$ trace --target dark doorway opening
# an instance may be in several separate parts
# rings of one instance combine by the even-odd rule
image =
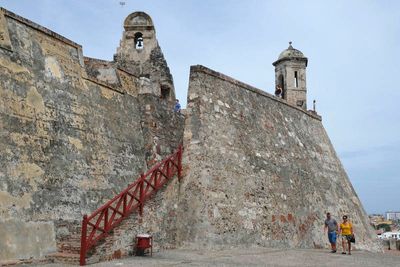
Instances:
[[[169,87],[165,85],[161,85],[161,98],[164,99],[168,99],[170,95],[170,89]]]

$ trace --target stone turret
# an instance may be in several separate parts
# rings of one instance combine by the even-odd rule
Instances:
[[[307,100],[306,73],[306,69],[308,60],[301,51],[300,51],[292,47],[292,42],[289,42],[289,47],[280,53],[278,60],[273,63],[273,65],[275,68],[275,81],[277,90],[276,95],[281,97],[286,100],[290,104],[299,107],[305,110],[307,109],[307,105],[306,100]]]
[[[153,22],[150,16],[143,12],[134,12],[127,17],[124,22],[124,31],[120,45],[117,49],[117,53],[113,56],[118,67],[126,70],[136,76],[140,78],[140,82],[141,88],[139,94],[153,94],[169,101],[174,101],[175,95],[173,81],[169,68],[156,38],[156,33]]]

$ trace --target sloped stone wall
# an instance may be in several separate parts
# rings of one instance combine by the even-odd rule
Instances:
[[[380,249],[373,239],[373,232],[368,222],[368,218],[338,158],[318,115],[290,106],[273,96],[226,76],[201,66],[192,66],[191,70],[188,97],[187,116],[184,135],[184,165],[185,175],[181,189],[178,219],[178,240],[182,246],[221,247],[258,245],[262,246],[315,248],[328,246],[328,241],[322,229],[326,211],[330,212],[338,219],[344,214],[348,214],[354,226],[357,239],[356,248],[374,250]]]

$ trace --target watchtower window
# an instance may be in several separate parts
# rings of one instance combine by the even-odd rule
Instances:
[[[282,90],[281,97],[282,99],[286,99],[286,90],[285,86],[284,79],[283,75],[281,74],[278,79],[278,82]]]
[[[168,98],[170,94],[170,88],[167,86],[163,85],[161,86],[161,90],[160,94],[161,93],[160,97],[163,99],[168,99]]]
[[[298,73],[296,70],[294,73],[294,85],[297,89],[298,85]]]
[[[143,34],[141,32],[137,32],[134,37],[135,47],[137,49],[143,49],[144,47]]]

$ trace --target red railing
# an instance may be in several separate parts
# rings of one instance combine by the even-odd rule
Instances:
[[[138,180],[131,184],[123,191],[94,212],[90,216],[83,215],[81,238],[80,263],[81,266],[86,264],[86,254],[98,241],[107,236],[109,232],[117,226],[121,221],[127,217],[134,211],[138,209],[142,216],[144,203],[168,181],[178,174],[179,180],[182,175],[182,155],[183,149],[180,145],[178,150],[151,168],[146,174],[142,174]]]

